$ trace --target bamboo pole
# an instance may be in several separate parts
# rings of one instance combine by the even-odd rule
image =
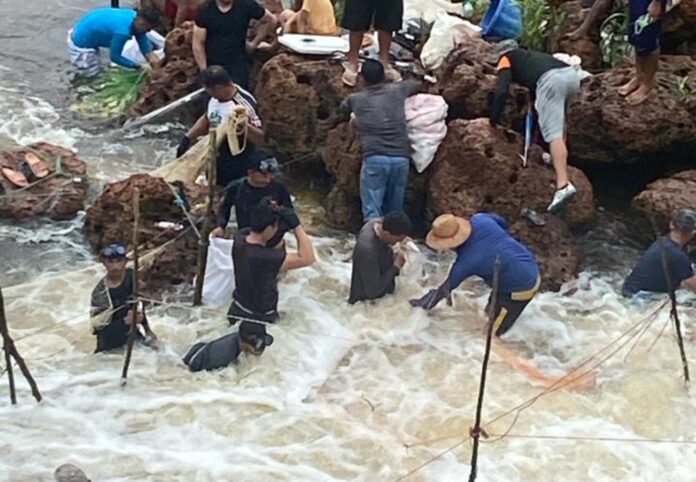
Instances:
[[[2,297],[1,288],[0,291],[0,330],[2,330],[4,356],[5,360],[9,386],[11,405],[17,405],[14,377],[11,356],[10,352],[9,339],[5,335],[7,328],[6,319],[4,309],[4,302]]]
[[[500,257],[497,255],[494,263],[494,274],[488,325],[487,329],[485,350],[482,364],[480,384],[474,426],[469,433],[473,439],[473,443],[471,461],[471,469],[469,477],[469,482],[475,482],[477,475],[477,467],[478,457],[479,439],[482,433],[481,424],[482,409],[487,375],[487,368],[489,360],[495,319],[496,317],[496,308],[498,296],[499,275],[500,267]]]
[[[138,236],[139,230],[140,208],[139,200],[140,196],[139,187],[135,187],[133,195],[133,213],[134,215],[132,241],[133,247],[133,294],[134,302],[132,308],[132,318],[127,345],[126,355],[122,372],[121,381],[122,385],[125,385],[127,381],[127,376],[132,355],[132,351],[138,330],[138,281],[139,259],[138,247],[139,243]]]
[[[194,293],[193,306],[200,306],[202,303],[202,292],[206,267],[209,242],[209,236],[212,229],[212,221],[215,216],[214,209],[214,205],[216,178],[216,160],[217,156],[216,139],[216,129],[210,129],[209,134],[209,153],[207,174],[208,180],[208,196],[206,208],[206,215],[200,237],[199,241],[199,245],[196,280]]]

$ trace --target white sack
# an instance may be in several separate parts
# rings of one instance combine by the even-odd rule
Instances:
[[[433,160],[439,146],[447,133],[446,119],[448,111],[448,107],[445,101],[441,96],[428,94],[418,94],[407,99],[405,103],[405,111],[407,123],[407,129],[412,151],[412,162],[418,173],[422,173]]]
[[[202,294],[202,298],[205,304],[216,306],[220,306],[231,302],[234,285],[234,271],[232,255],[232,250],[233,240],[229,239],[211,237],[208,252],[205,275]]]

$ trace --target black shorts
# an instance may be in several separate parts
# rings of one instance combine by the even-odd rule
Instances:
[[[506,333],[514,324],[537,292],[540,284],[539,280],[534,288],[522,292],[504,293],[499,293],[495,309],[493,327],[495,336],[500,336]],[[486,309],[486,314],[490,313],[492,298],[491,294]]]
[[[401,30],[403,19],[403,0],[347,0],[341,26],[347,30],[364,32],[369,30],[373,25],[376,30],[380,30],[392,32]]]

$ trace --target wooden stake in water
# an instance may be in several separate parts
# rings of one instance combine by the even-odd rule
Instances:
[[[132,309],[132,322],[130,328],[127,345],[126,355],[122,372],[121,380],[122,385],[125,385],[127,381],[127,376],[132,355],[133,346],[138,332],[138,324],[137,322],[139,314],[138,309],[138,280],[139,260],[138,241],[140,210],[139,199],[140,195],[139,188],[135,187],[133,194],[133,215],[134,215],[132,240],[133,250],[133,293],[134,303]]]
[[[481,434],[481,419],[487,372],[487,368],[489,360],[495,319],[498,294],[500,263],[500,257],[497,255],[494,264],[494,273],[488,324],[487,328],[485,352],[482,364],[480,385],[474,426],[470,432],[473,442],[471,462],[471,469],[469,478],[469,482],[475,482],[477,475],[477,465],[479,441]]]
[[[199,307],[202,303],[202,292],[206,267],[209,242],[209,236],[212,229],[212,221],[215,216],[214,209],[214,205],[216,178],[216,161],[217,157],[216,138],[216,129],[210,129],[209,134],[209,150],[207,174],[208,182],[208,196],[206,208],[206,215],[200,237],[199,242],[199,248],[197,264],[197,270],[194,294],[193,305]]]

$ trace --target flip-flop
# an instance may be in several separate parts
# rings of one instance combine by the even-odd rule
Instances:
[[[27,164],[36,178],[41,179],[45,177],[49,174],[49,170],[45,163],[33,152],[27,152],[24,157]]]
[[[354,87],[356,85],[358,77],[358,72],[354,70],[349,66],[345,64],[344,68],[344,72],[342,76],[342,82],[346,85],[350,87]]]
[[[17,187],[23,188],[29,186],[29,183],[25,175],[20,172],[13,169],[6,167],[2,167],[2,173],[8,181]]]

